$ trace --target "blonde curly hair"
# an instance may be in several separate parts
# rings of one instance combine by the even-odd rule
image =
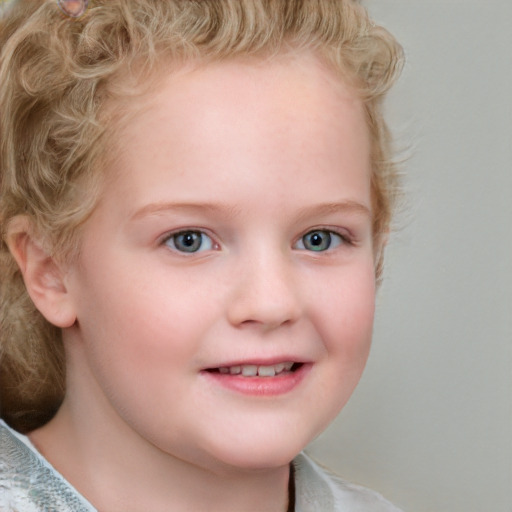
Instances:
[[[145,83],[165,60],[168,67],[193,59],[200,62],[248,56],[267,57],[283,52],[288,48],[313,50],[356,89],[364,104],[372,140],[372,170],[373,232],[376,240],[388,230],[398,191],[397,171],[392,159],[391,139],[382,116],[382,100],[399,72],[402,60],[402,49],[388,32],[371,21],[365,10],[355,0],[92,0],[86,12],[77,18],[66,17],[55,0],[13,0],[0,19],[0,415],[15,428],[25,433],[47,422],[59,407],[65,392],[65,364],[60,329],[50,325],[36,309],[26,292],[21,273],[6,245],[7,224],[17,215],[28,216],[35,232],[44,236],[54,257],[73,258],[79,248],[81,227],[93,210],[101,191],[102,170],[108,167],[107,143],[112,140],[119,117],[116,111],[132,85]],[[376,274],[380,277],[382,262],[379,257]]]

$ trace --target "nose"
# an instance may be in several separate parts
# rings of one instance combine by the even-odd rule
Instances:
[[[239,271],[233,277],[233,292],[230,297],[227,314],[229,322],[236,327],[258,327],[265,331],[272,330],[284,325],[295,323],[302,313],[303,306],[298,288],[297,277],[292,264],[284,255],[273,254],[249,259],[239,265]]]

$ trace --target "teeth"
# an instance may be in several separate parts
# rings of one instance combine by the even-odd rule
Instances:
[[[293,366],[294,362],[284,362],[274,365],[243,365],[227,367],[220,367],[218,372],[222,374],[241,375],[245,377],[253,377],[257,376],[262,377],[273,377],[280,374],[285,371],[290,371]]]
[[[246,377],[249,377],[256,376],[258,371],[258,367],[255,365],[243,365],[242,368],[242,375]]]
[[[234,367],[229,367],[229,373],[233,375],[240,374],[241,372],[241,366],[232,366]]]
[[[258,376],[263,377],[274,377],[276,373],[274,366],[259,366],[258,369]]]
[[[277,373],[281,373],[285,368],[285,363],[280,363],[274,366],[275,371],[276,375]]]

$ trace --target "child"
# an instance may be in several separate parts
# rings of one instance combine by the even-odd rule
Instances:
[[[381,114],[381,100],[396,76],[401,60],[400,47],[385,30],[372,24],[363,8],[350,0],[95,0],[80,17],[66,17],[55,0],[16,0],[6,8],[0,25],[1,333],[0,509],[78,511],[397,511],[378,494],[342,481],[317,465],[300,451],[328,425],[348,400],[364,368],[370,346],[376,287],[397,186],[387,129]]]

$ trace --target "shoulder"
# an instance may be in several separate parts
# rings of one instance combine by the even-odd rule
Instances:
[[[305,454],[300,454],[293,462],[295,474],[296,498],[296,512],[311,512],[320,510],[328,512],[402,512],[379,494],[363,487],[346,482],[328,470],[322,467]]]
[[[19,510],[25,512],[37,512],[43,510],[58,510],[64,512],[95,512],[95,510],[35,449],[27,438],[10,429],[4,422],[0,420],[0,510],[7,512],[13,512]]]

